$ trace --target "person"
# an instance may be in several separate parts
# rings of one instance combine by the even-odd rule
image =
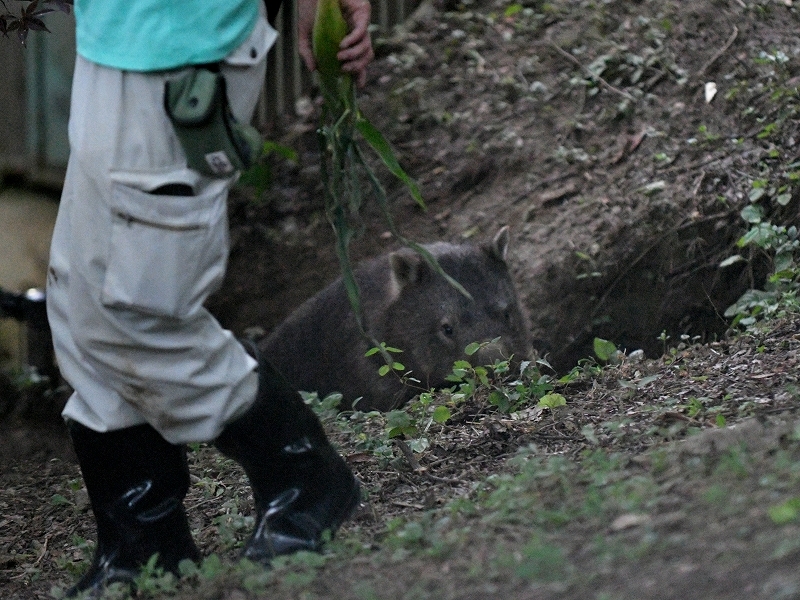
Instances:
[[[113,581],[130,582],[155,553],[158,566],[175,573],[182,559],[199,559],[182,502],[190,486],[185,444],[208,441],[243,466],[253,490],[256,526],[245,546],[244,556],[266,563],[277,555],[320,548],[327,530],[335,530],[360,502],[359,485],[343,458],[332,448],[316,416],[273,367],[250,352],[202,306],[208,295],[219,287],[226,268],[228,247],[226,197],[237,175],[210,176],[188,166],[186,152],[165,109],[165,86],[193,68],[207,67],[223,75],[230,111],[239,123],[249,123],[265,78],[266,55],[277,35],[265,15],[276,12],[277,2],[254,0],[165,2],[161,0],[75,0],[77,52],[69,124],[70,156],[52,243],[47,285],[47,309],[60,371],[74,391],[63,410],[97,525],[97,544],[90,568],[67,594],[96,593]],[[368,0],[340,0],[349,28],[338,55],[344,67],[363,86],[373,53],[368,31],[371,8]],[[317,0],[298,0],[299,52],[310,70],[315,67],[310,41]]]

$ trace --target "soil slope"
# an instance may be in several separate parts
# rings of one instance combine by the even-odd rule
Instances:
[[[748,227],[739,213],[755,199],[772,222],[796,223],[798,32],[798,16],[791,0],[597,1],[426,1],[405,28],[381,37],[369,83],[360,96],[361,110],[389,137],[404,167],[419,181],[429,210],[422,212],[395,182],[386,179],[396,220],[405,234],[418,241],[486,238],[504,224],[512,225],[511,263],[537,348],[562,375],[592,352],[592,339],[601,336],[630,351],[643,348],[646,358],[603,370],[584,365],[570,383],[556,386],[568,404],[554,412],[524,409],[510,415],[490,407],[484,393],[454,408],[450,421],[429,428],[427,448],[415,454],[393,441],[381,449],[382,425],[327,418],[326,426],[370,494],[366,506],[340,533],[331,556],[278,565],[271,573],[240,571],[191,576],[178,587],[178,598],[683,598],[800,598],[800,438],[797,378],[800,342],[795,314],[757,332],[730,336],[724,312],[746,289],[763,284],[770,261],[757,253],[744,253],[747,260],[720,268]],[[228,279],[209,307],[235,332],[270,328],[339,273],[322,209],[315,130],[318,106],[309,100],[266,135],[299,151],[298,164],[275,161],[273,184],[260,199],[244,189],[231,198],[232,255]],[[1,406],[17,406],[0,425],[0,596],[20,600],[49,598],[52,586],[66,587],[90,559],[94,534],[85,491],[60,423],[50,411],[0,381]],[[193,484],[186,502],[199,547],[232,565],[247,531],[251,500],[240,470],[202,445],[191,452]],[[356,259],[396,247],[375,209],[368,210],[352,251]]]

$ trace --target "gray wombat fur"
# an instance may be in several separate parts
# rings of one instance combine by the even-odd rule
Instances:
[[[465,358],[464,349],[469,343],[488,341],[500,336],[500,342],[468,358],[473,365],[490,364],[497,358],[525,358],[529,347],[525,324],[506,262],[509,237],[508,228],[504,226],[489,243],[456,245],[442,242],[424,246],[436,257],[443,269],[469,291],[474,300],[468,299],[431,268],[418,253],[406,248],[380,256],[359,265],[354,272],[360,288],[365,327],[375,340],[404,351],[393,355],[421,383],[406,387],[393,373],[381,377],[377,371],[384,362],[379,355],[364,357],[371,346],[359,332],[341,277],[304,303],[258,345],[261,351],[299,390],[316,391],[322,397],[336,390],[344,395],[343,408],[349,408],[357,398],[361,398],[354,406],[360,410],[390,410],[405,403],[421,391],[442,386],[455,361]]]

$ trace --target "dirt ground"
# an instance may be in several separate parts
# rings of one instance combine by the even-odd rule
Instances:
[[[720,268],[747,227],[740,214],[762,181],[789,188],[787,202],[763,204],[773,222],[796,223],[800,198],[792,186],[798,158],[798,16],[791,0],[567,1],[439,0],[425,3],[406,28],[377,39],[378,56],[359,101],[362,111],[390,139],[404,168],[419,182],[429,210],[422,212],[397,183],[385,179],[400,230],[415,241],[483,239],[507,223],[512,228],[511,263],[536,349],[562,374],[592,354],[592,340],[598,336],[647,356],[558,386],[568,405],[551,416],[522,411],[513,417],[493,411],[481,396],[460,407],[446,424],[429,432],[429,447],[410,460],[396,443],[387,461],[332,416],[325,425],[369,492],[368,504],[342,532],[334,557],[310,576],[295,564],[288,577],[256,589],[228,577],[188,586],[192,598],[800,598],[800,524],[775,517],[771,509],[800,497],[800,436],[797,374],[800,333],[791,315],[760,333],[732,336],[724,312],[747,288],[763,285],[769,262],[753,252],[740,263]],[[310,100],[266,135],[299,151],[298,163],[274,162],[274,183],[261,199],[242,189],[231,198],[231,257],[228,279],[208,306],[234,333],[269,329],[339,272],[323,213],[315,130],[318,106]],[[92,524],[78,472],[55,411],[61,398],[44,407],[0,385],[0,394],[18,401],[0,426],[0,588],[5,599],[50,598],[51,586],[65,587],[91,556]],[[249,494],[238,469],[203,446],[191,452],[194,481],[187,503],[199,546],[232,562],[248,528]],[[365,212],[363,234],[352,244],[355,259],[397,247],[375,209]],[[495,504],[504,493],[514,499],[512,514],[497,517]],[[586,456],[598,448],[616,459],[601,469]],[[408,542],[410,525],[435,533]],[[474,512],[453,507],[456,501],[475,502]],[[716,84],[717,95],[706,101],[709,82]],[[558,548],[543,559],[534,548]]]

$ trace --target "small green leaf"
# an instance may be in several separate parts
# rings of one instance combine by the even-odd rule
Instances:
[[[470,344],[465,348],[465,354],[469,356],[471,356],[477,352],[481,347],[481,344],[477,342],[474,342]]]
[[[388,374],[391,370],[391,368],[387,365],[383,365],[379,368],[378,372],[381,377],[382,377]]]
[[[601,360],[605,362],[609,360],[614,353],[618,351],[614,343],[600,338],[595,338],[593,344],[593,348],[596,356]]]
[[[411,423],[411,418],[408,413],[402,410],[393,410],[386,413],[387,425],[390,427],[408,427]]]
[[[600,444],[596,434],[593,425],[588,424],[581,427],[581,432],[587,440],[590,443],[595,445]]]
[[[239,181],[239,185],[253,187],[256,198],[260,198],[270,186],[273,179],[272,170],[269,164],[258,162],[252,166],[241,174]]]
[[[451,411],[445,406],[437,406],[434,410],[432,416],[434,422],[441,424],[449,420],[451,416]]]
[[[563,406],[566,406],[566,400],[564,396],[560,394],[555,393],[545,395],[541,398],[537,405],[539,407],[552,409]]]
[[[409,441],[408,445],[411,450],[416,453],[420,453],[426,450],[429,446],[429,442],[427,438],[416,438]]]
[[[262,151],[265,155],[273,153],[277,154],[283,158],[292,162],[298,162],[298,153],[292,148],[267,139],[263,145]]]
[[[391,439],[392,438],[402,436],[404,433],[404,429],[399,427],[394,427],[396,428],[388,428],[387,431],[387,437]]]
[[[404,365],[401,363],[397,362],[393,362],[392,366],[392,370],[393,369],[397,371],[404,371],[405,369]]]
[[[489,404],[495,406],[501,413],[506,413],[510,412],[511,404],[507,396],[507,395],[498,390],[495,390],[489,394],[488,400]]]
[[[178,570],[179,574],[183,577],[190,577],[198,575],[201,573],[200,569],[196,563],[190,559],[182,559],[178,565]]]
[[[750,204],[742,209],[740,215],[746,222],[751,223],[760,223],[762,219],[763,215],[763,211],[759,205]],[[760,189],[755,191],[759,191],[764,192]]]
[[[215,553],[205,558],[202,562],[200,569],[204,578],[209,579],[213,579],[223,572],[224,566],[220,557]]]
[[[794,274],[792,267],[794,263],[792,252],[780,252],[775,255],[773,262],[776,274],[788,274],[790,279]]]
[[[800,497],[793,497],[781,504],[770,507],[767,510],[770,517],[773,522],[780,525],[785,524],[800,519]]]
[[[398,162],[389,144],[379,130],[375,127],[365,118],[360,114],[355,124],[355,126],[364,138],[378,155],[388,170],[405,184],[412,196],[419,206],[425,208],[426,206],[416,182],[407,175]]]

